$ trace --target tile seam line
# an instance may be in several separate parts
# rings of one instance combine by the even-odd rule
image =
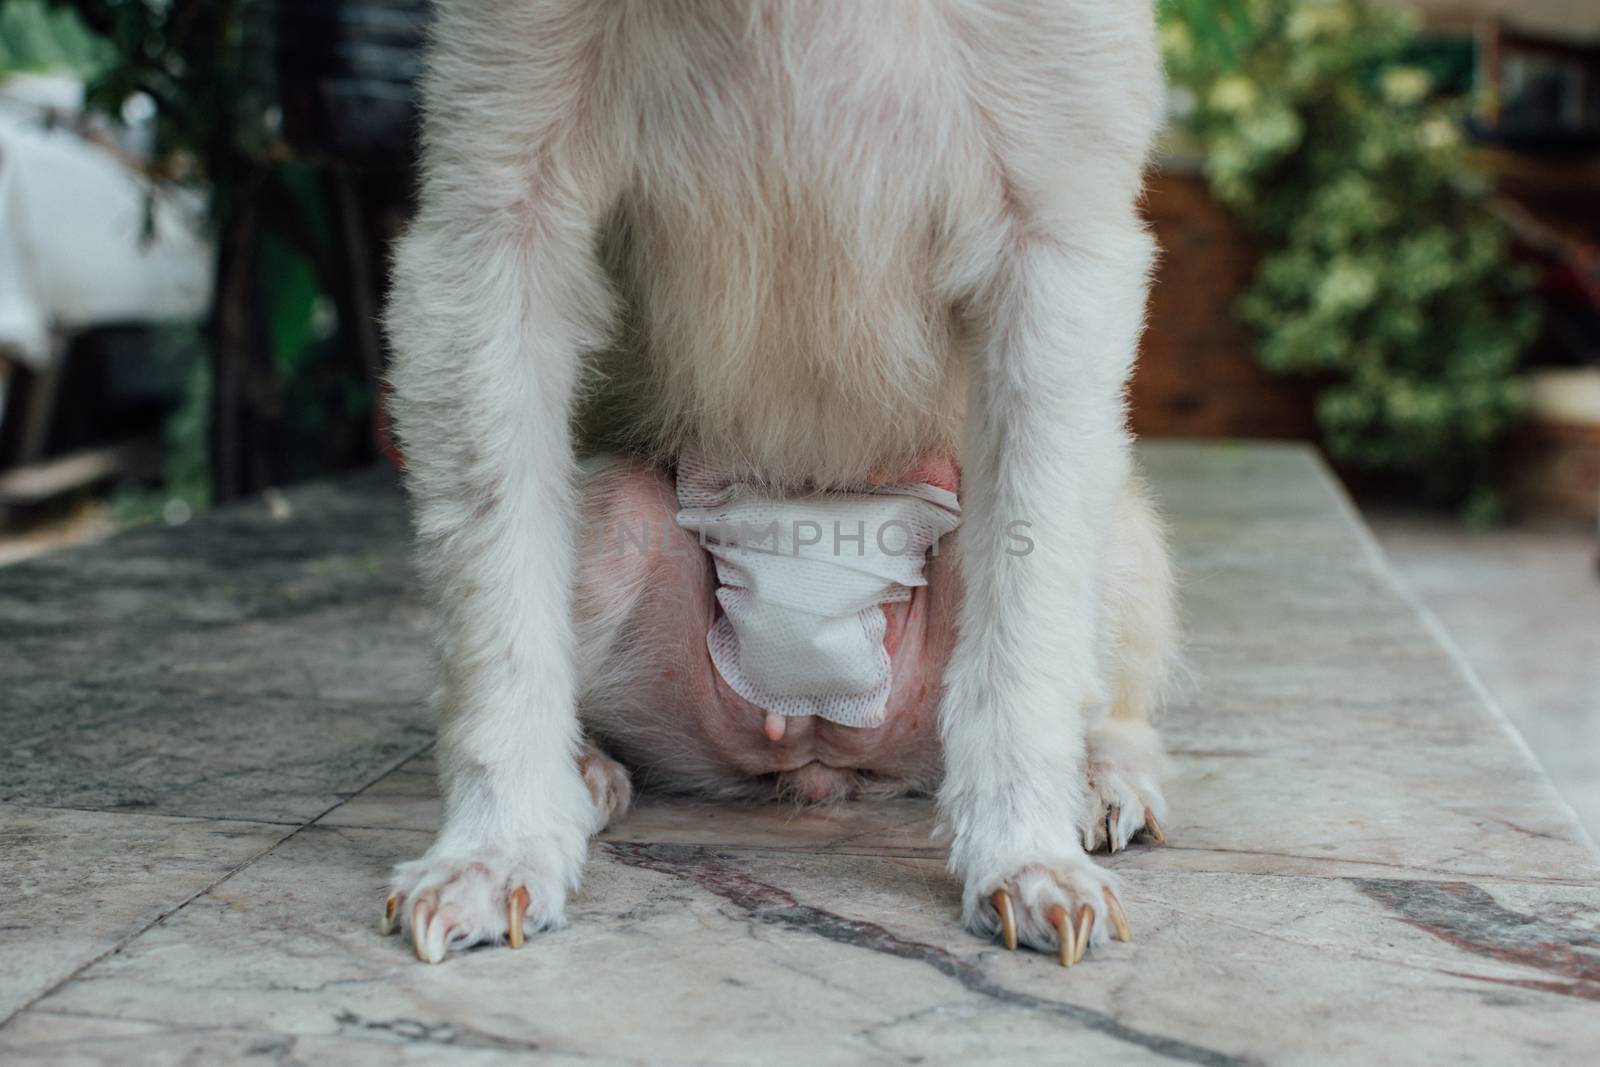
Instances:
[[[363,1043],[382,1048],[395,1048],[396,1041],[358,1033],[318,1033],[235,1024],[175,1023],[169,1020],[136,1016],[111,1015],[90,1011],[47,1008],[32,1008],[26,1014],[36,1018],[133,1025],[156,1028],[162,1037],[204,1034],[237,1035],[245,1037],[280,1037],[295,1041],[308,1039],[331,1038]],[[569,1052],[564,1055],[590,1058],[581,1054]],[[58,1042],[49,1042],[47,1047],[54,1047]],[[118,1040],[113,1036],[103,1040]]]
[[[1484,710],[1527,761],[1537,768],[1556,802],[1568,816],[1578,842],[1587,847],[1592,857],[1600,859],[1600,846],[1583,825],[1569,801],[1556,790],[1544,766],[1533,752],[1527,741],[1488,689],[1460,646],[1434,613],[1399,575],[1343,485],[1330,471],[1319,453],[1309,447],[1305,450],[1320,478],[1329,490],[1346,525],[1352,529],[1377,574],[1416,614],[1426,629],[1479,700]]]
[[[15,1009],[0,1019],[0,1033],[15,1019],[104,960],[118,953],[150,930],[162,924],[195,901],[249,867],[351,800],[360,795],[404,764],[431,748],[434,742],[430,739],[423,747],[395,761],[348,797],[342,798],[302,823],[296,825],[270,843],[257,850],[125,937],[119,939],[111,946],[75,967],[66,975],[19,1003]],[[266,824],[283,826],[287,824]]]
[[[222,823],[293,828],[300,828],[307,824],[303,820],[264,818],[253,818],[245,816],[227,816],[199,815],[134,808],[97,808],[66,804],[57,804],[7,800],[0,802],[0,810],[64,812],[121,817],[147,818],[200,823]],[[320,818],[329,813],[324,811],[314,817]]]

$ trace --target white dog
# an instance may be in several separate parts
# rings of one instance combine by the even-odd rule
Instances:
[[[384,926],[405,928],[422,958],[561,925],[593,835],[628,806],[633,771],[666,788],[811,800],[936,789],[968,929],[1079,959],[1089,945],[1128,931],[1111,878],[1086,853],[1162,832],[1161,749],[1148,720],[1175,639],[1170,577],[1157,521],[1132,468],[1123,399],[1141,330],[1153,245],[1135,207],[1147,151],[1160,120],[1162,85],[1149,0],[441,0],[425,83],[425,146],[420,212],[398,248],[389,313],[394,401],[425,584],[436,607],[444,826],[426,856],[397,868]],[[870,515],[917,530],[936,551],[856,587],[861,572],[786,551],[741,555],[707,528],[741,508],[759,517]],[[808,614],[772,591],[843,604]],[[579,443],[599,438],[611,452],[578,459]]]

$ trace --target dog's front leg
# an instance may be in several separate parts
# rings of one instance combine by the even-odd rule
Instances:
[[[593,246],[597,219],[604,208],[605,171],[572,159],[558,137],[493,128],[527,112],[478,98],[507,78],[461,81],[478,95],[456,109],[443,90],[437,91],[419,217],[399,245],[387,324],[397,353],[392,374],[395,422],[404,455],[422,575],[435,609],[439,655],[440,769],[445,821],[424,857],[396,868],[384,925],[408,931],[421,958],[437,963],[450,948],[504,938],[518,946],[524,930],[560,925],[568,895],[578,884],[590,836],[604,820],[580,772],[572,619],[576,475],[568,426],[580,355],[604,333],[609,299]],[[558,116],[559,105],[530,95]]]
[[[1091,942],[1127,932],[1110,876],[1085,855],[1077,828],[1086,809],[1085,760],[1086,711],[1106,697],[1097,659],[1101,583],[1110,523],[1130,462],[1122,396],[1141,326],[1152,243],[1130,209],[1088,226],[1015,225],[991,280],[970,308],[977,339],[963,483],[966,493],[960,551],[966,592],[941,715],[947,774],[940,798],[945,825],[953,834],[951,866],[964,880],[963,919],[970,929],[991,936],[1000,929],[1037,948],[1058,948],[1069,966]]]

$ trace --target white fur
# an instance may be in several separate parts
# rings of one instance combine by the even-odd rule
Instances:
[[[849,484],[931,454],[959,452],[963,467],[963,609],[941,717],[947,775],[940,797],[970,926],[990,929],[989,890],[1007,884],[1022,893],[1024,938],[1049,942],[1038,908],[1078,898],[1100,910],[1105,876],[1085,857],[1077,828],[1091,807],[1085,776],[1085,731],[1111,704],[1107,666],[1162,657],[1162,607],[1144,619],[1106,590],[1112,524],[1131,474],[1122,403],[1142,321],[1152,244],[1134,209],[1143,163],[1159,118],[1160,77],[1148,0],[651,0],[444,0],[429,61],[421,212],[399,246],[388,323],[396,354],[393,388],[424,577],[437,608],[446,824],[426,857],[396,873],[397,890],[436,909],[455,897],[475,940],[498,936],[493,905],[518,884],[530,887],[540,922],[558,923],[598,816],[579,768],[578,673],[573,634],[574,457],[570,421],[588,368],[632,442],[668,458],[692,447],[720,468],[775,483]],[[1151,633],[1107,641],[1108,611]],[[484,900],[459,888],[465,871],[489,871]],[[1008,554],[1017,521],[1030,523],[1031,554]],[[1165,573],[1146,581],[1165,599]]]

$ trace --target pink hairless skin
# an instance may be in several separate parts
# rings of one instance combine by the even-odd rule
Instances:
[[[659,669],[633,671],[634,688],[613,704],[635,710],[636,720],[618,723],[611,715],[596,731],[610,752],[668,785],[683,783],[703,790],[711,778],[722,793],[769,793],[775,777],[782,794],[811,802],[840,799],[878,787],[885,793],[930,788],[939,780],[940,754],[936,715],[940,681],[953,641],[959,578],[946,544],[926,564],[927,585],[913,589],[909,599],[882,605],[886,623],[883,645],[891,660],[892,684],[883,725],[870,729],[847,727],[810,716],[786,716],[768,712],[734,692],[716,669],[706,647],[706,634],[718,611],[717,578],[710,558],[691,533],[674,524],[678,506],[671,472],[631,462],[614,467],[593,482],[586,497],[586,529],[592,537],[623,529],[651,531],[645,556],[619,568],[615,545],[587,545],[579,583],[589,602],[605,602],[612,582],[633,580],[632,566],[642,566],[649,574],[635,613],[637,631],[651,635],[644,646]],[[895,478],[871,478],[874,485],[927,483],[955,493],[960,476],[953,460],[930,460]],[[677,743],[662,747],[657,742],[664,731],[676,733]]]

